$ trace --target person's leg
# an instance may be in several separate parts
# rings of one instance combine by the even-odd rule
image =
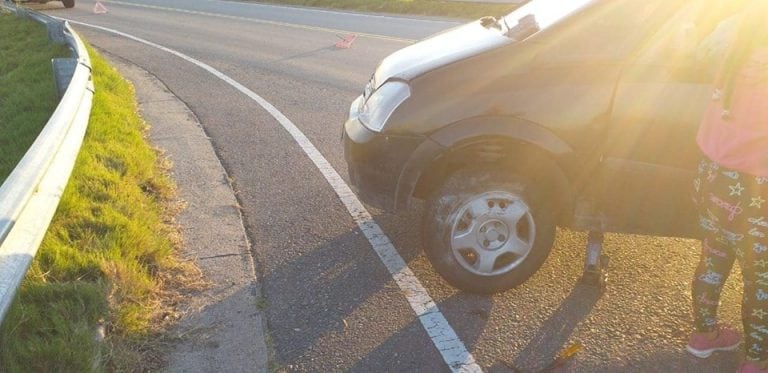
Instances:
[[[702,252],[700,261],[693,280],[692,291],[693,313],[695,332],[691,334],[686,349],[690,353],[696,357],[703,358],[709,357],[714,351],[729,351],[737,349],[741,342],[742,336],[731,327],[719,325],[717,321],[717,312],[723,287],[730,273],[735,257],[726,245],[713,245],[712,242],[719,242],[709,234],[702,242]]]
[[[721,292],[730,273],[737,254],[736,245],[743,237],[729,230],[732,212],[722,208],[726,204],[722,190],[727,187],[728,177],[722,174],[718,165],[705,161],[699,166],[699,176],[694,182],[694,196],[699,212],[699,224],[702,231],[702,247],[701,256],[692,283],[692,301],[695,332],[692,334],[686,349],[693,355],[703,358],[710,356],[714,351],[736,349],[740,343],[741,336],[731,328],[718,326],[717,315]]]
[[[695,272],[692,284],[692,294],[694,325],[697,332],[713,332],[717,323],[717,312],[722,288],[730,273],[735,259],[735,254],[733,248],[735,242],[724,237],[723,214],[720,208],[714,203],[721,197],[711,198],[722,194],[723,184],[728,183],[721,173],[720,166],[706,159],[701,161],[698,170],[698,176],[694,181],[694,191],[693,196],[697,206],[699,218],[699,226],[702,232],[702,248],[699,263]]]
[[[702,251],[699,263],[693,279],[692,292],[694,326],[697,332],[713,332],[717,324],[717,313],[722,289],[731,271],[735,257],[727,247],[719,243],[715,235],[707,235],[702,242]]]
[[[742,261],[742,271],[744,282],[744,291],[742,299],[742,319],[744,330],[745,347],[746,351],[745,360],[753,362],[768,362],[768,351],[766,351],[766,341],[768,341],[768,305],[768,282],[764,276],[768,275],[768,268],[760,267],[768,262],[768,255],[760,255],[751,260],[745,255],[746,260]]]
[[[742,219],[737,220],[740,226],[739,230],[744,234],[745,238],[740,246],[740,253],[744,253],[739,258],[744,284],[744,291],[742,303],[742,318],[745,334],[746,360],[754,362],[768,362],[768,184],[768,180],[744,175],[740,181],[744,189],[742,197],[744,212]]]

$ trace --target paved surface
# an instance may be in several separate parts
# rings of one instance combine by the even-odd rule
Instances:
[[[195,113],[232,181],[239,201],[266,308],[264,312],[268,333],[275,349],[275,364],[288,371],[444,371],[449,370],[402,293],[324,178],[278,122],[254,101],[206,71],[164,51],[96,29],[76,27],[91,43],[150,72]],[[739,354],[719,354],[707,360],[696,360],[681,350],[690,327],[688,288],[699,244],[688,240],[608,234],[605,248],[611,259],[610,285],[604,295],[577,283],[583,261],[584,233],[560,231],[552,254],[540,271],[521,287],[489,298],[457,292],[436,275],[422,253],[418,233],[419,211],[397,216],[370,211],[483,369],[487,371],[509,371],[510,364],[531,372],[547,364],[561,347],[578,340],[585,347],[567,369],[573,371],[733,371]],[[349,105],[383,57],[415,40],[451,26],[450,22],[370,16],[213,1],[163,1],[161,9],[123,3],[105,2],[110,12],[105,15],[92,15],[92,1],[82,0],[73,10],[62,11],[57,3],[49,3],[49,13],[122,31],[192,56],[217,69],[269,101],[296,124],[345,180],[346,170],[338,135]],[[725,296],[724,320],[738,321],[738,287],[730,280]],[[381,33],[360,37],[350,50],[333,49],[339,32]]]

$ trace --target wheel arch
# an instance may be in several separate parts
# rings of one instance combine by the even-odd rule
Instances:
[[[573,192],[569,181],[558,160],[573,153],[570,146],[550,131],[529,122],[507,117],[477,117],[458,122],[432,134],[430,140],[420,146],[402,170],[396,193],[396,200],[399,206],[407,205],[411,196],[424,199],[434,191],[453,173],[467,167],[502,167],[539,179],[539,185],[548,186],[553,189],[545,192],[554,194],[560,212],[573,209]],[[523,158],[527,162],[518,162]]]

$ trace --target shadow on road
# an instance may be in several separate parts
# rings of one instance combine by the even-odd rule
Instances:
[[[289,371],[331,370],[356,371],[378,371],[384,361],[388,371],[448,371],[438,351],[430,342],[427,333],[390,274],[358,228],[354,228],[332,238],[319,236],[312,240],[318,244],[313,247],[271,241],[268,246],[282,246],[275,249],[295,251],[296,255],[278,265],[265,265],[261,280],[268,306],[266,310],[269,332],[276,348],[275,355],[278,364]],[[439,308],[449,321],[461,320],[460,337],[470,351],[484,332],[494,304],[493,298],[458,292],[441,299],[435,299]],[[389,237],[395,242],[410,242],[404,247],[395,244],[401,257],[409,265],[421,255],[421,249],[414,239],[397,233]],[[376,216],[377,221],[391,219],[417,224],[419,215],[412,216]],[[260,261],[265,264],[275,261],[263,255]],[[259,253],[260,240],[267,237],[256,238],[255,249]],[[308,229],[305,234],[312,235],[319,231]]]
[[[565,347],[577,325],[587,318],[597,302],[602,297],[602,292],[599,288],[578,283],[572,290],[560,306],[543,324],[535,335],[521,351],[513,362],[501,361],[491,367],[490,372],[504,372],[513,371],[528,372],[539,372],[552,362],[558,353]]]
[[[392,308],[402,310],[403,297],[389,273],[383,266],[360,231],[355,229],[332,239],[317,237],[321,245],[311,248],[301,249],[302,253],[289,261],[267,270],[261,280],[267,302],[268,328],[277,348],[276,355],[279,364],[298,371],[317,369],[325,364],[329,367],[342,367],[352,363],[346,359],[361,359],[372,350],[380,339],[400,328],[394,324],[393,309],[378,309],[375,304],[392,304]],[[332,356],[336,347],[348,351],[341,356]],[[318,360],[327,360],[317,366]]]
[[[459,292],[438,304],[438,308],[443,312],[461,310],[462,315],[445,315],[450,320],[454,320],[459,316],[461,321],[461,330],[456,330],[465,346],[471,351],[474,346],[485,330],[494,302],[491,297],[482,296]],[[398,346],[413,345],[414,335],[422,334],[424,336],[420,340],[425,341],[429,338],[418,318],[416,318],[398,332],[390,337],[353,366],[349,371],[362,372],[371,371],[381,360],[381,356],[385,356],[393,351],[399,350]],[[440,360],[431,362],[435,365],[425,367],[425,359],[411,359],[407,356],[393,356],[395,369],[389,371],[413,371],[450,372],[449,367]],[[437,349],[431,346],[421,346],[421,352],[431,347],[437,357]],[[467,308],[468,303],[472,306]]]

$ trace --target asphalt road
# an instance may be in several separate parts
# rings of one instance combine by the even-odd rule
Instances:
[[[401,291],[328,183],[284,128],[254,101],[210,73],[170,53],[103,31],[77,25],[76,29],[95,47],[150,71],[190,107],[197,116],[236,187],[266,303],[265,313],[277,364],[289,371],[449,371],[444,361]],[[611,257],[608,289],[603,293],[577,283],[581,273],[586,234],[560,230],[553,253],[539,272],[523,286],[489,298],[457,292],[438,277],[422,254],[418,234],[419,212],[397,216],[370,211],[481,367],[487,371],[510,371],[512,365],[529,372],[542,368],[562,347],[577,341],[585,346],[566,370],[573,371],[734,371],[738,354],[721,354],[704,361],[690,357],[682,350],[690,327],[689,282],[697,257],[698,243],[689,240],[608,234],[605,253]],[[441,20],[377,16],[229,2],[190,0],[126,0],[105,2],[109,14],[92,15],[93,1],[83,0],[73,9],[65,10],[57,3],[49,3],[47,13],[124,32],[180,52],[212,66],[264,98],[289,118],[310,140],[343,178],[347,177],[339,135],[348,108],[382,58],[409,43],[456,24]],[[724,298],[723,319],[737,325],[739,288],[731,279]],[[336,49],[333,45],[341,33],[361,33],[351,49]]]

